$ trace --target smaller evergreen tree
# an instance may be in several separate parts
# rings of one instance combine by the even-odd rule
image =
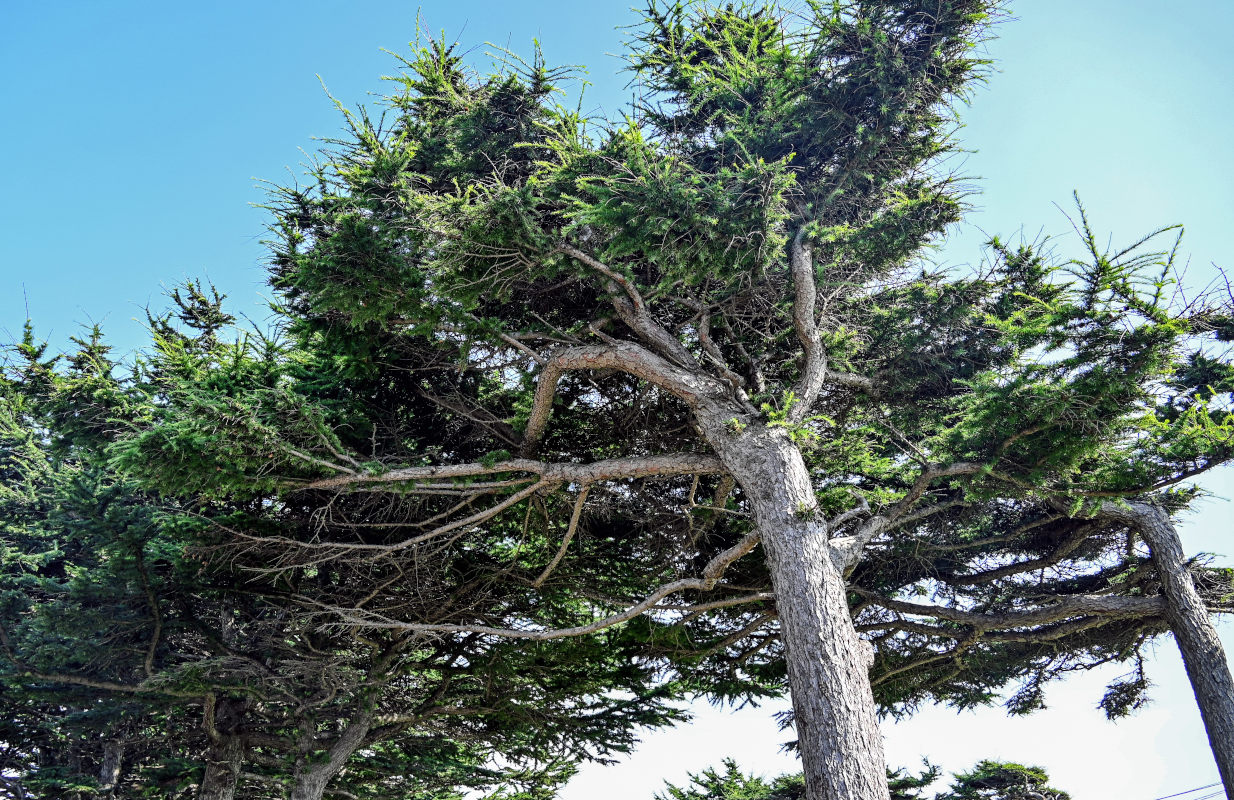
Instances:
[[[665,792],[656,795],[656,800],[802,800],[806,797],[804,777],[800,773],[782,775],[768,779],[744,773],[733,759],[724,759],[721,769],[709,768],[698,774],[691,774],[689,785],[679,786],[666,782]],[[982,759],[971,771],[954,774],[949,790],[933,795],[933,800],[1070,800],[1070,795],[1048,785],[1049,778],[1044,768]],[[927,763],[921,774],[914,774],[904,769],[888,770],[887,776],[892,800],[927,800],[925,790],[939,778],[941,770]]]

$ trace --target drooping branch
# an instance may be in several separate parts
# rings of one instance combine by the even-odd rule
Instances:
[[[760,538],[757,531],[752,531],[731,547],[713,557],[703,569],[702,577],[677,580],[661,586],[640,601],[619,612],[584,625],[553,629],[531,629],[503,628],[485,625],[414,623],[392,620],[374,612],[331,606],[314,601],[307,601],[340,617],[344,622],[361,626],[424,633],[474,633],[512,639],[542,641],[588,635],[628,621],[648,611],[658,609],[663,599],[683,591],[712,591],[730,565],[753,550]],[[766,593],[759,592],[747,596],[739,602],[758,602],[766,599]]]

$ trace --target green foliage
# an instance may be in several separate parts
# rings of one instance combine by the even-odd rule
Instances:
[[[693,460],[759,439],[796,447],[814,487],[797,515],[837,539],[876,529],[847,578],[856,629],[877,646],[871,681],[879,707],[895,715],[935,700],[963,708],[1009,699],[1013,714],[1039,709],[1048,680],[1094,664],[1131,661],[1169,625],[1164,617],[1082,615],[1023,625],[1016,614],[1048,615],[1079,595],[1155,596],[1161,583],[1133,530],[1092,514],[1103,501],[1148,500],[1178,512],[1196,497],[1187,480],[1234,458],[1230,304],[1213,296],[1176,300],[1177,244],[1157,250],[1155,234],[1120,250],[1103,249],[1079,208],[1080,257],[1056,258],[1044,244],[989,243],[987,263],[966,273],[930,268],[928,253],[966,208],[963,186],[939,168],[954,146],[955,109],[987,67],[977,54],[998,4],[984,0],[874,0],[805,5],[651,3],[630,38],[628,60],[641,96],[622,119],[591,120],[558,99],[571,71],[512,57],[493,74],[478,74],[446,40],[416,43],[380,116],[340,108],[348,129],[313,161],[305,184],[272,190],[270,281],[277,294],[275,332],[237,331],[219,293],[197,282],[172,292],[170,313],[149,316],[153,344],[130,372],[113,363],[97,329],[78,338],[74,354],[51,357],[28,328],[0,383],[0,606],[17,739],[28,754],[87,739],[122,716],[140,733],[158,729],[197,760],[143,752],[134,781],[186,785],[197,778],[206,736],[184,706],[212,696],[221,738],[260,733],[250,768],[279,781],[328,757],[327,739],[371,713],[407,721],[371,728],[366,761],[335,780],[356,796],[429,795],[456,780],[522,797],[543,797],[578,758],[603,758],[631,747],[638,727],[674,722],[673,697],[756,698],[786,690],[785,655],[762,549],[620,626],[599,625],[671,582],[695,578],[750,535],[759,504],[727,475],[661,470],[564,480],[587,466],[671,454]],[[1013,797],[1045,782],[1034,769],[984,761],[945,797]],[[759,782],[728,764],[670,797],[792,795],[800,781]],[[1101,705],[1112,716],[1138,708],[1148,682],[1140,672],[1113,685]],[[1211,609],[1231,608],[1230,576],[1194,563],[1191,569]],[[589,628],[587,635],[526,642],[492,632]],[[920,796],[924,778],[898,775],[904,797]],[[647,364],[685,377],[675,390]],[[53,763],[45,779],[79,780]],[[491,749],[510,770],[483,766]],[[118,702],[101,682],[131,690]]]
[[[1107,252],[1079,209],[1080,258],[1057,260],[1044,244],[991,242],[987,264],[967,274],[930,269],[924,255],[964,210],[964,189],[937,168],[953,145],[954,110],[987,66],[976,52],[998,7],[978,0],[812,4],[798,14],[763,4],[652,3],[630,37],[628,61],[642,92],[631,115],[608,121],[585,118],[558,99],[571,71],[513,58],[494,74],[476,73],[444,39],[416,44],[380,118],[343,109],[348,134],[326,145],[304,185],[273,190],[271,279],[279,294],[280,337],[218,338],[224,312],[200,285],[176,299],[185,326],[207,325],[191,338],[156,324],[147,395],[130,430],[108,449],[114,466],[165,496],[287,506],[289,521],[244,522],[280,544],[278,564],[345,564],[354,552],[376,553],[383,569],[430,560],[443,566],[436,592],[458,580],[487,592],[458,621],[582,625],[701,567],[748,532],[748,499],[738,490],[711,509],[698,499],[724,485],[711,476],[592,486],[577,517],[576,535],[556,561],[580,488],[529,491],[525,473],[472,475],[454,482],[382,483],[400,468],[475,463],[487,470],[526,450],[523,440],[543,366],[560,348],[626,341],[651,346],[625,304],[635,301],[682,351],[671,357],[731,384],[735,411],[723,425],[733,438],[778,428],[801,450],[814,482],[815,504],[802,503],[802,518],[860,520],[894,511],[924,516],[874,542],[849,578],[866,594],[1003,614],[1036,606],[1041,598],[1108,590],[1150,592],[1151,572],[1123,531],[1057,516],[1058,503],[1082,518],[1099,498],[1151,497],[1179,509],[1189,495],[1153,495],[1234,455],[1229,354],[1218,346],[1230,313],[1216,302],[1172,303],[1177,245],[1158,251],[1153,237]],[[1013,686],[1009,708],[1019,714],[1040,706],[1043,683],[1081,665],[1130,658],[1165,626],[1160,618],[1041,630],[1039,642],[973,635],[952,621],[900,631],[889,611],[853,596],[862,628],[879,642],[874,691],[884,710],[904,714],[923,701],[987,704]],[[629,372],[568,370],[557,382],[550,427],[533,455],[561,464],[705,449],[682,402]],[[782,652],[764,604],[690,617],[688,635],[668,624],[629,626],[682,684],[724,696],[783,688]],[[800,410],[803,356],[794,321],[788,242],[798,236],[813,269],[828,370],[866,377],[875,392],[831,384]],[[487,503],[503,513],[450,530],[458,549],[417,556],[434,519],[452,526]],[[302,487],[361,474],[372,494],[328,501]],[[731,586],[768,586],[758,554],[730,569]],[[976,471],[916,486],[926,465],[978,465]],[[412,609],[379,598],[372,614],[414,622]],[[445,499],[490,482],[471,501],[461,507]]]
[[[937,796],[935,800],[978,800],[982,798],[993,800],[1014,800],[1043,797],[1049,800],[1068,800],[1071,795],[1048,786],[1048,774],[1041,768],[1005,762],[981,761],[969,772],[956,775],[949,791]]]
[[[657,800],[795,800],[804,797],[804,783],[801,776],[780,776],[769,782],[761,778],[742,773],[734,759],[724,759],[722,772],[709,768],[698,774],[690,774],[690,786],[679,787],[667,782],[664,793],[656,795]]]
[[[724,759],[722,770],[709,768],[698,774],[690,774],[690,785],[681,787],[666,782],[665,792],[656,795],[657,800],[799,800],[805,797],[805,785],[801,774],[779,776],[770,780],[743,773],[733,759]],[[1050,800],[1068,800],[1070,795],[1048,786],[1048,776],[1043,769],[1011,763],[982,760],[970,771],[954,775],[950,789],[933,795],[934,800],[1024,800],[1044,797]],[[923,773],[917,776],[904,770],[887,771],[892,800],[925,800],[924,791],[939,778],[940,770],[926,763]]]
[[[798,422],[790,418],[790,411],[800,401],[792,391],[787,391],[778,406],[767,403],[761,404],[761,410],[766,416],[766,428],[782,428],[794,443],[805,448],[818,440],[821,435],[815,430],[819,424],[835,425],[834,421],[821,414],[808,416]]]

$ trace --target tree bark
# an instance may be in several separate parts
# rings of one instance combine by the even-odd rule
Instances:
[[[361,746],[372,724],[373,717],[372,713],[366,712],[353,717],[339,737],[329,749],[324,762],[298,766],[294,779],[290,800],[321,800],[331,779],[339,773],[353,753]]]
[[[125,742],[121,740],[112,740],[104,743],[103,754],[99,772],[99,792],[109,794],[114,793],[122,771],[123,756],[125,749]]]
[[[1234,798],[1234,682],[1221,642],[1204,603],[1194,585],[1175,526],[1165,510],[1143,503],[1132,503],[1131,508],[1136,521],[1135,526],[1150,549],[1151,557],[1162,584],[1167,606],[1167,616],[1192,686],[1227,797]]]
[[[838,554],[832,552],[825,524],[818,518],[816,500],[807,469],[798,450],[783,430],[754,425],[742,433],[705,424],[709,439],[750,500],[770,568],[781,629],[808,800],[889,800],[885,758],[868,672],[872,662],[872,648],[858,637],[851,620]]]
[[[240,730],[249,700],[224,697],[206,702],[204,726],[210,737],[210,744],[206,753],[203,778],[197,794],[197,800],[234,800],[243,760],[244,745]]]
[[[197,795],[197,800],[234,800],[242,762],[243,747],[240,737],[228,735],[210,744],[206,754],[206,767]]]
[[[766,426],[723,382],[694,369],[671,363],[638,345],[626,342],[599,346],[578,346],[559,351],[545,366],[538,380],[532,412],[525,430],[524,455],[533,453],[548,423],[557,382],[566,369],[619,369],[667,390],[689,407],[703,435],[750,501],[755,524],[767,553],[779,617],[806,785],[806,800],[889,800],[885,760],[869,676],[873,651],[856,634],[847,604],[842,568],[846,555],[829,544],[826,524],[819,516],[811,479],[800,453],[784,428]]]

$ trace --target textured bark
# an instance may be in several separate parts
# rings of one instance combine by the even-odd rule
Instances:
[[[248,704],[248,700],[223,697],[216,700],[212,698],[207,701],[204,724],[211,741],[206,754],[204,775],[197,794],[197,800],[234,800],[243,760],[244,746],[240,730]]]
[[[873,651],[856,633],[848,610],[842,569],[850,552],[831,547],[825,522],[820,518],[810,477],[800,453],[784,428],[767,427],[723,381],[673,362],[633,342],[615,342],[607,345],[564,348],[547,361],[538,381],[532,410],[525,432],[523,455],[533,454],[548,424],[558,379],[568,370],[618,369],[645,380],[673,394],[691,410],[705,438],[751,502],[756,529],[767,552],[779,616],[807,790],[806,800],[889,800],[885,759],[868,673]],[[696,581],[684,581],[672,591],[695,587]],[[707,575],[702,583],[706,589],[719,575]],[[583,630],[553,631],[553,638]],[[531,633],[526,638],[549,638],[543,633]],[[628,613],[640,613],[638,605]]]
[[[114,793],[121,775],[125,743],[122,739],[105,742],[99,773],[99,793]]]
[[[321,800],[330,782],[342,769],[351,756],[362,744],[372,724],[373,716],[370,712],[352,718],[343,732],[326,753],[326,760],[312,765],[302,764],[298,766],[294,778],[290,800]]]
[[[840,569],[841,556],[829,547],[827,526],[817,517],[815,494],[799,451],[783,430],[752,426],[738,436],[712,422],[703,427],[732,474],[749,497],[770,568],[784,647],[808,800],[889,800],[883,748],[868,672],[872,662],[872,649],[855,632],[846,600],[845,585]]]
[[[240,773],[243,749],[241,739],[237,736],[224,736],[218,741],[212,742],[206,754],[206,766],[202,781],[197,794],[197,800],[233,800]]]
[[[1223,648],[1205,605],[1198,593],[1187,567],[1181,543],[1169,514],[1160,508],[1135,502],[1131,507],[1138,523],[1137,528],[1150,549],[1152,559],[1162,583],[1167,606],[1167,615],[1195,695],[1227,797],[1234,798],[1234,682]]]

